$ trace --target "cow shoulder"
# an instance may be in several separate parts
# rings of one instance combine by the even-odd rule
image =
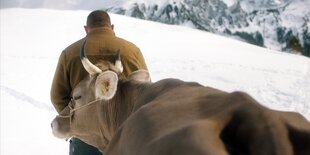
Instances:
[[[134,110],[135,111],[140,108],[140,107],[153,101],[157,98],[158,98],[172,91],[173,90],[177,89],[182,86],[189,86],[187,87],[196,86],[201,86],[200,84],[193,82],[185,82],[181,80],[172,78],[168,78],[170,79],[166,79],[160,80],[154,83],[149,84],[146,89],[143,90],[139,96],[139,97],[135,105]]]

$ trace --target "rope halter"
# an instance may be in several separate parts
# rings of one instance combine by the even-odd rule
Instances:
[[[63,115],[59,114],[55,117],[65,118],[69,118],[70,120],[70,126],[71,128],[72,121],[72,117],[75,111],[85,108],[89,106],[98,101],[101,101],[101,99],[98,99],[87,103],[87,104],[74,108],[73,105],[74,100],[73,99],[69,102],[68,106],[70,110],[70,111],[68,115]]]

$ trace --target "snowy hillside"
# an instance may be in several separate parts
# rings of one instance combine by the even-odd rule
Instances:
[[[186,81],[196,81],[202,84],[224,90],[229,92],[237,90],[245,91],[249,93],[262,104],[270,108],[288,111],[298,111],[310,120],[310,59],[306,57],[274,51],[241,42],[207,32],[179,26],[162,24],[111,14],[112,21],[115,25],[115,30],[117,35],[133,42],[140,47],[145,57],[153,81],[169,77],[182,79]],[[37,155],[41,154],[48,155],[63,155],[68,154],[68,142],[53,137],[49,124],[56,114],[50,101],[50,88],[58,57],[65,47],[75,41],[85,36],[83,26],[89,11],[68,11],[37,9],[0,9],[0,36],[1,66],[0,123],[1,130],[0,155],[30,154]]]
[[[310,1],[306,0],[219,0],[194,0],[159,0],[155,1],[147,0],[130,0],[121,5],[107,6],[102,7],[108,11],[133,17],[165,23],[179,25],[184,25],[203,30],[239,39],[249,43],[276,50],[291,52],[299,52],[310,57]]]
[[[89,1],[85,0],[3,0],[1,3],[1,8],[19,7],[26,8],[40,8],[90,10],[99,9],[104,9],[110,12],[148,20],[177,25],[183,25],[199,29],[230,37],[260,46],[275,50],[296,53],[310,56],[310,0],[194,0],[125,0],[93,0]]]

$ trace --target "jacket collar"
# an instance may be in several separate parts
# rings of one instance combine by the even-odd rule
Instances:
[[[106,27],[101,27],[99,28],[93,28],[92,31],[87,34],[87,36],[90,36],[98,34],[104,34],[111,35],[115,36],[115,32],[110,28]]]

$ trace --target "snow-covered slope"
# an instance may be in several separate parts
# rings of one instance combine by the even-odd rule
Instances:
[[[280,51],[299,52],[310,57],[310,1],[306,0],[226,0],[194,0],[163,0],[159,1],[143,0],[130,0],[121,5],[109,6],[103,6],[107,10],[118,14],[122,14],[138,18],[172,24],[181,25],[185,25],[203,30],[209,31],[214,33],[232,37],[257,45]]]
[[[253,44],[275,50],[297,53],[310,56],[310,0],[194,0],[125,0],[70,0],[3,0],[1,3],[1,8],[16,7],[36,8],[71,9],[85,9],[89,10],[100,9],[105,9],[111,12],[138,18],[170,24],[181,25],[185,25],[194,28],[207,31],[241,40]]]
[[[144,54],[153,82],[168,77],[182,79],[188,81],[196,81],[202,84],[224,90],[229,92],[237,90],[245,91],[249,93],[262,104],[270,108],[289,111],[298,111],[310,120],[310,59],[306,57],[273,51],[210,33],[180,26],[168,25],[111,14],[112,21],[115,25],[116,34],[133,42],[139,46]],[[0,61],[1,81],[0,108],[1,155],[28,154],[63,155],[68,154],[68,143],[53,137],[50,128],[50,122],[56,114],[50,102],[50,88],[57,61],[61,51],[68,45],[84,36],[83,26],[89,11],[62,11],[38,9],[0,9],[0,48],[1,54]]]

